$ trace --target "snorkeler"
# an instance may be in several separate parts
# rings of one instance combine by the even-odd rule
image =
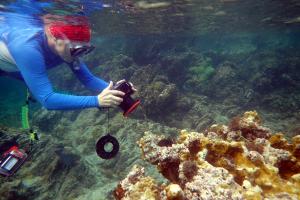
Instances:
[[[92,74],[82,59],[83,56],[88,54],[95,48],[91,43],[91,28],[87,18],[86,14],[96,9],[100,9],[106,5],[94,1],[90,2],[85,0],[81,0],[86,5],[82,7],[79,15],[71,16],[58,16],[46,14],[43,9],[51,6],[52,4],[48,2],[39,2],[35,0],[18,0],[6,7],[0,5],[0,76],[7,75],[23,80],[34,97],[48,110],[67,110],[88,108],[113,107],[119,106],[123,111],[125,117],[135,109],[140,104],[140,100],[136,100],[130,97],[136,90],[132,84],[124,80],[120,80],[114,86],[112,80],[108,83]],[[7,177],[14,175],[17,170],[22,166],[34,149],[33,145],[39,140],[38,134],[30,127],[28,117],[28,106],[30,97],[27,93],[26,105],[22,107],[22,128],[28,130],[29,142],[24,149],[20,148],[18,140],[19,137],[9,138],[6,141],[0,140],[0,175]],[[47,75],[47,70],[63,64],[66,63],[81,82],[89,89],[97,93],[95,96],[79,96],[62,94],[54,92],[52,85]],[[107,159],[113,158],[119,152],[119,144],[116,138],[108,134],[98,140],[96,147],[97,154],[102,158]],[[113,144],[113,150],[107,153],[103,147],[109,142]],[[63,79],[64,74],[59,78]]]
[[[23,79],[33,96],[48,110],[64,110],[79,109],[96,107],[114,107],[119,105],[123,100],[124,92],[113,89],[113,82],[108,83],[101,79],[94,76],[83,61],[81,57],[91,52],[95,48],[90,44],[91,36],[91,28],[86,16],[66,16],[59,18],[45,16],[40,19],[32,19],[28,20],[21,15],[15,14],[7,14],[0,18],[0,74],[16,77]],[[97,96],[78,96],[62,94],[54,92],[46,71],[63,63],[66,63],[81,82],[90,90],[97,92]],[[61,75],[62,80],[64,75]]]

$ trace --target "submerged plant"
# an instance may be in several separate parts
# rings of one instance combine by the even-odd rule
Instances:
[[[215,72],[215,70],[212,65],[210,59],[205,59],[203,60],[197,64],[189,68],[187,76],[188,79],[185,84],[188,88],[192,88],[196,89],[213,76]]]

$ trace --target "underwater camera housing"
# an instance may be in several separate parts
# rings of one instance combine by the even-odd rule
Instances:
[[[134,92],[130,83],[126,81],[115,85],[114,88],[114,90],[118,90],[124,92],[125,94],[123,98],[123,102],[118,106],[125,112],[123,112],[123,116],[126,117],[137,108],[140,103],[140,100],[134,100],[131,96]]]
[[[1,155],[0,164],[0,173],[1,175],[6,177],[14,175],[18,169],[22,166],[28,156],[24,151],[18,148],[18,146],[12,146],[5,152]]]

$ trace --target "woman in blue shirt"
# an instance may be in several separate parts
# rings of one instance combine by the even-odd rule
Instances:
[[[94,76],[88,69],[81,57],[91,51],[94,47],[90,44],[91,34],[91,29],[86,17],[82,16],[67,16],[60,18],[53,19],[53,17],[46,16],[41,19],[27,19],[23,15],[9,14],[4,15],[0,15],[0,72],[14,76],[21,76],[24,81],[35,98],[46,108],[50,110],[64,110],[79,109],[97,107],[111,107],[118,106],[123,100],[124,93],[113,89],[113,82],[108,83],[101,79]],[[88,89],[99,93],[95,96],[78,96],[62,94],[54,92],[51,84],[47,76],[46,70],[57,66],[66,62],[73,72],[77,77]]]

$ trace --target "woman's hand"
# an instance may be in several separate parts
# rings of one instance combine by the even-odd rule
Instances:
[[[137,90],[130,81],[129,83],[131,86],[133,91],[136,92],[137,92]],[[126,79],[121,79],[123,80],[119,80],[116,84],[120,84],[126,81],[124,80]]]
[[[113,87],[113,83],[114,82],[110,81],[109,86],[102,91],[98,96],[98,103],[100,107],[115,107],[121,104],[123,100],[122,96],[123,97],[125,94],[124,92],[118,90],[114,90]]]

